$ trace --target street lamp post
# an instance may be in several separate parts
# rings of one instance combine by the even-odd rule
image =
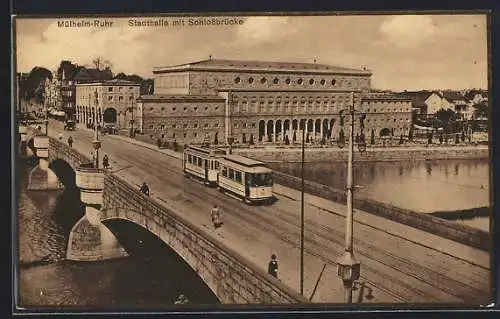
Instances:
[[[98,116],[97,112],[98,108],[98,99],[97,90],[95,93],[95,101],[94,122],[94,140],[92,141],[93,147],[94,148],[96,153],[94,166],[95,168],[99,168],[99,150],[101,147],[101,143],[99,139],[99,134],[98,129],[99,125],[97,119],[98,121]]]
[[[303,296],[304,274],[304,171],[305,149],[305,124],[302,133],[302,149],[301,172],[301,225],[300,248],[300,292]]]
[[[352,297],[353,283],[360,278],[360,261],[356,260],[353,253],[353,176],[354,128],[354,116],[355,112],[354,107],[354,93],[351,93],[351,96],[349,108],[350,117],[351,121],[349,139],[348,161],[347,184],[346,188],[347,192],[347,204],[346,227],[345,248],[345,252],[343,256],[337,260],[337,274],[343,281],[345,292],[345,300],[348,304],[352,303]],[[364,151],[366,148],[363,132],[360,143],[358,146],[360,151]],[[363,127],[364,113],[361,118],[361,130]]]

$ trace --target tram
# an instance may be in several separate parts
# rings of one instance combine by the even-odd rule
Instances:
[[[215,186],[219,169],[219,164],[217,159],[227,154],[226,151],[221,149],[209,149],[192,146],[188,146],[183,153],[183,172],[186,177],[194,177],[200,180],[206,185]]]
[[[217,187],[219,191],[226,192],[235,196],[247,203],[255,203],[270,202],[274,199],[273,194],[273,185],[272,170],[267,167],[265,163],[251,159],[238,155],[227,155],[218,159],[219,167],[219,172],[217,182]]]

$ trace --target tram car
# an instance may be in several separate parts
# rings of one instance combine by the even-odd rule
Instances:
[[[192,146],[188,146],[183,153],[183,172],[186,177],[194,177],[201,181],[206,185],[215,186],[217,182],[217,177],[219,170],[219,164],[217,159],[227,154],[226,151],[221,149],[210,149]]]
[[[217,183],[217,187],[219,191],[228,193],[237,197],[247,203],[269,203],[274,199],[273,194],[273,185],[272,170],[267,167],[265,163],[251,159],[238,155],[227,155],[218,159],[219,165],[219,171]]]

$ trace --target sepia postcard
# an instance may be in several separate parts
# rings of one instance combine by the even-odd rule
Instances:
[[[326,13],[317,14],[228,14],[133,16],[13,16],[13,96],[16,193],[13,215],[15,264],[13,289],[16,312],[49,311],[181,311],[192,309],[266,309],[270,307],[326,307],[332,311],[346,306],[482,308],[493,303],[492,266],[492,187],[490,155],[489,15],[483,12],[406,14]]]

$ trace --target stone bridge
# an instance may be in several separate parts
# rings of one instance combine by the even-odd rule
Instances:
[[[81,202],[85,204],[85,214],[73,227],[69,235],[66,259],[78,261],[94,261],[128,256],[106,225],[109,220],[121,220],[131,222],[147,230],[158,237],[170,247],[196,272],[222,303],[241,304],[276,304],[307,303],[308,300],[265,272],[233,250],[181,217],[168,203],[161,203],[140,193],[137,188],[112,173],[102,169],[94,168],[89,159],[62,141],[46,136],[35,136],[36,153],[42,165],[35,167],[30,175],[29,189],[34,190],[59,189],[63,186],[70,187],[73,182],[71,174],[74,176],[74,185],[80,189]],[[49,172],[34,179],[33,173],[41,170]],[[59,172],[54,183],[52,169],[58,167]]]

